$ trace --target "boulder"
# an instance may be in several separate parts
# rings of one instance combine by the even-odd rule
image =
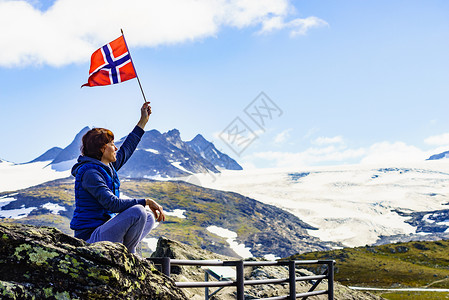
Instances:
[[[54,228],[48,227],[41,227],[12,223],[0,223],[0,294],[3,299],[149,299],[187,299],[184,293],[174,285],[173,280],[160,273],[151,263],[129,252],[124,245],[119,243],[103,242],[89,244],[79,239],[69,236]]]

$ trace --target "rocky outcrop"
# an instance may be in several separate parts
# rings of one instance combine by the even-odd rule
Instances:
[[[81,240],[69,236],[54,228],[10,223],[0,223],[0,293],[2,299],[160,299],[187,299],[183,292],[174,286],[174,282],[161,273],[150,263],[130,253],[122,244],[106,242],[88,244]]]
[[[152,255],[152,257],[169,257],[174,259],[189,260],[235,260],[235,258],[217,254],[211,252],[200,248],[190,246],[164,238],[159,238],[156,251]],[[288,268],[280,266],[257,266],[255,267],[245,267],[245,280],[255,280],[281,278],[288,278]],[[289,294],[289,288],[288,284],[278,284],[274,285],[258,285],[245,287],[245,299],[252,299],[273,297],[287,295]],[[176,281],[194,282],[195,281],[204,281],[205,275],[205,269],[200,267],[187,266],[185,267],[172,267],[171,272],[171,277]],[[334,281],[334,300],[379,300],[384,298],[369,293],[352,290],[347,287]],[[218,300],[232,300],[236,298],[236,292],[234,287],[227,287],[220,291],[211,299]],[[189,299],[197,300],[204,299],[204,289],[194,288],[184,290]],[[297,284],[297,293],[307,292],[313,284],[310,282],[299,281]],[[304,269],[297,269],[296,277],[312,275],[314,274]],[[327,289],[327,281],[324,280],[315,290],[323,290]],[[314,296],[313,299],[328,299],[328,295],[321,295],[319,296]],[[211,287],[210,294],[216,289]]]

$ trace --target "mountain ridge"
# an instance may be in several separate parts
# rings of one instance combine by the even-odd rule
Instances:
[[[216,149],[214,145],[206,140],[200,134],[196,137],[190,141],[182,141],[181,134],[178,129],[173,129],[161,134],[157,129],[152,129],[144,133],[133,155],[118,173],[122,176],[132,178],[171,177],[179,177],[191,175],[197,173],[219,173],[221,169],[242,170],[242,167],[232,158]],[[71,168],[81,153],[80,149],[83,135],[91,128],[86,126],[76,135],[71,143],[64,148],[54,147],[48,150],[29,163],[45,161],[50,161],[49,166],[56,171],[65,171]],[[119,139],[116,144],[119,148],[126,138],[126,136]],[[207,145],[208,150],[203,147]],[[201,136],[201,140],[197,137]]]

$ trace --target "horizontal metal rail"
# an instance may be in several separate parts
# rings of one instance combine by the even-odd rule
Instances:
[[[307,297],[325,294],[328,294],[328,299],[333,299],[333,276],[335,260],[329,260],[277,261],[243,261],[199,260],[183,260],[171,259],[167,257],[161,258],[151,258],[147,259],[154,263],[162,266],[162,270],[165,275],[170,276],[171,270],[171,266],[227,266],[236,268],[236,280],[217,281],[211,282],[175,282],[175,285],[180,288],[202,288],[217,287],[221,288],[225,287],[234,286],[237,288],[237,295],[236,299],[240,300],[244,300],[244,286],[249,285],[280,284],[289,283],[290,289],[289,295],[266,298],[270,300],[281,299],[295,299],[300,298],[307,299]],[[250,280],[244,280],[243,269],[246,266],[288,266],[289,272],[289,278]],[[323,264],[327,265],[327,269],[325,273],[321,275],[295,277],[295,269],[297,265],[314,265],[316,264]],[[316,280],[308,292],[296,294],[296,281],[311,281]],[[328,290],[323,290],[313,291],[323,279],[328,279]],[[206,299],[208,299],[208,295],[206,292]]]
[[[319,291],[315,291],[311,292],[301,293],[296,294],[296,298],[307,297],[311,296],[315,296],[323,294],[327,294],[327,291],[325,290],[321,290]],[[254,299],[257,300],[262,300],[260,299],[267,300],[281,300],[288,299],[292,298],[288,295],[289,296],[278,296],[274,297],[264,298]]]
[[[209,281],[205,282],[175,282],[175,285],[180,288],[189,288],[208,287],[219,287],[236,286],[236,283],[233,281]]]
[[[250,280],[246,280],[244,281],[244,285],[249,285],[270,284],[280,284],[289,282],[290,278],[280,278],[278,279],[268,279]],[[314,276],[309,276],[297,277],[296,276],[295,281],[302,281],[317,280],[321,280],[326,278],[326,275],[316,275]]]

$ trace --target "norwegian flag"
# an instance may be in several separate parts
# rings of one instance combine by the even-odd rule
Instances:
[[[91,57],[91,66],[90,66],[88,82],[81,86],[101,86],[114,84],[126,81],[133,78],[137,77],[125,40],[123,35],[115,40],[95,51]]]

